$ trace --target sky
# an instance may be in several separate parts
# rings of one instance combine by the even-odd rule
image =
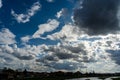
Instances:
[[[7,68],[18,69],[22,70],[26,69],[30,71],[44,72],[59,71],[59,70],[66,71],[76,71],[87,72],[85,71],[91,72],[93,71],[102,73],[115,72],[120,72],[120,7],[119,0],[0,0],[0,68],[9,67]]]

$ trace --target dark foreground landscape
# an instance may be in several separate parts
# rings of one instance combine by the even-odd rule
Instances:
[[[0,73],[0,80],[64,80],[69,79],[80,78],[93,77],[97,77],[102,80],[105,80],[105,78],[114,77],[118,76],[119,77],[120,75],[120,73],[94,73],[96,72],[88,73],[84,73],[84,74],[78,71],[76,72],[65,72],[61,71],[53,72],[32,72],[25,70],[24,71],[14,70],[5,68],[1,70]],[[120,78],[113,78],[112,80],[120,80]],[[87,80],[91,80],[89,79],[84,79]]]

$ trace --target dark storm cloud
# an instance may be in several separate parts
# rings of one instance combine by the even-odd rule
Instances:
[[[80,6],[84,7],[82,8],[75,9],[74,14],[74,20],[76,25],[80,27],[80,28],[84,30],[90,35],[106,34],[109,33],[115,33],[115,31],[119,29],[118,24],[117,14],[118,10],[119,0],[84,0],[82,4]]]

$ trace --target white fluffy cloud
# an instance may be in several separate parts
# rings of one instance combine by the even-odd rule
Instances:
[[[5,28],[1,30],[0,33],[0,44],[11,44],[16,43],[15,39],[15,35],[8,29]]]
[[[57,20],[53,19],[54,20],[48,20],[48,22],[44,24],[39,25],[39,29],[33,34],[33,38],[40,38],[42,34],[44,34],[46,32],[50,32],[57,28],[59,26],[59,22]]]
[[[31,7],[31,8],[27,10],[26,14],[16,14],[14,10],[11,10],[12,17],[13,16],[14,16],[18,23],[24,23],[29,22],[31,17],[35,15],[35,14],[41,7],[40,3],[39,2],[35,2]]]
[[[3,6],[2,1],[3,0],[0,0],[0,8]]]

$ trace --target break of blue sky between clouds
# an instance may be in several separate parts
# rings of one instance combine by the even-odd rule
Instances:
[[[115,34],[111,33],[110,33],[103,35],[90,35],[85,32],[82,28],[77,25],[74,24],[75,20],[74,19],[74,12],[76,8],[81,11],[85,7],[81,5],[84,3],[84,0],[28,0],[0,0],[0,68],[9,67],[15,69],[25,69],[33,71],[54,71],[58,70],[71,71],[76,71],[80,70],[84,72],[86,69],[89,71],[95,70],[97,72],[115,72],[120,71],[120,34],[118,30]],[[119,21],[119,16],[120,12],[119,7],[116,15]]]

